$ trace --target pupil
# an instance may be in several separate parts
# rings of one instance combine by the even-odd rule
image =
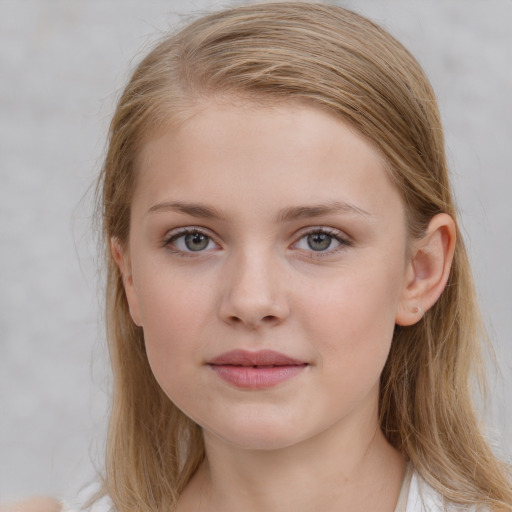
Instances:
[[[185,236],[185,243],[188,249],[192,251],[199,251],[205,249],[208,245],[209,239],[206,235],[199,233],[192,233],[194,234],[189,234]]]
[[[307,241],[308,241],[308,245],[312,250],[317,251],[323,251],[329,248],[332,240],[330,235],[323,233],[316,233],[308,236]]]

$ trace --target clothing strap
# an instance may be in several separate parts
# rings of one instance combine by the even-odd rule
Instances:
[[[412,464],[408,463],[406,467],[406,471],[404,477],[401,487],[396,507],[394,512],[406,512],[409,490],[413,472]]]

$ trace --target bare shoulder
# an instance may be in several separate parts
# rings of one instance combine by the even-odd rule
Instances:
[[[61,505],[54,499],[47,497],[34,497],[29,499],[9,504],[0,505],[0,512],[61,512]]]

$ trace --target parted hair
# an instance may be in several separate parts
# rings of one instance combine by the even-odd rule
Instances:
[[[107,266],[106,301],[107,334],[113,370],[113,395],[108,437],[104,492],[110,496],[116,509],[125,512],[174,511],[178,498],[205,456],[201,429],[174,406],[157,384],[146,357],[143,331],[130,316],[121,276],[108,248],[113,238],[125,245],[129,237],[131,199],[137,182],[137,158],[144,143],[165,123],[180,122],[198,100],[221,94],[261,103],[300,100],[330,111],[361,133],[385,159],[387,171],[404,201],[410,237],[420,238],[434,215],[443,211],[457,220],[446,161],[443,132],[434,91],[417,61],[395,38],[373,22],[340,6],[300,2],[276,2],[241,6],[206,15],[159,41],[134,71],[118,103],[111,125],[107,150],[97,190]],[[480,320],[469,264],[460,231],[448,284],[437,302],[415,326],[396,326],[390,353],[381,377],[379,410],[381,429],[391,444],[408,457],[421,476],[451,502],[481,506],[493,511],[512,510],[512,494],[507,466],[495,456],[485,440],[474,404],[475,383],[483,381],[482,347],[487,343]]]

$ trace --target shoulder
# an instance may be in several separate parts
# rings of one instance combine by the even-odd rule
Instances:
[[[60,512],[114,512],[112,504],[108,498],[108,496],[97,501],[93,504],[89,506],[84,506],[80,504],[74,504],[66,502],[62,502]]]
[[[66,501],[61,501],[61,512],[114,512],[114,508],[109,496],[101,494],[100,487],[97,483],[93,483],[84,487],[75,497],[74,499]]]
[[[34,497],[18,502],[4,505],[0,505],[0,512],[61,512],[61,504],[57,501],[48,497]]]
[[[472,506],[461,506],[448,501],[437,491],[433,488],[414,470],[411,479],[407,501],[407,505],[406,512],[486,512],[486,510],[482,510]]]
[[[441,494],[439,493],[423,480],[418,473],[414,469],[410,484],[406,512],[444,512],[445,509],[444,500]]]

